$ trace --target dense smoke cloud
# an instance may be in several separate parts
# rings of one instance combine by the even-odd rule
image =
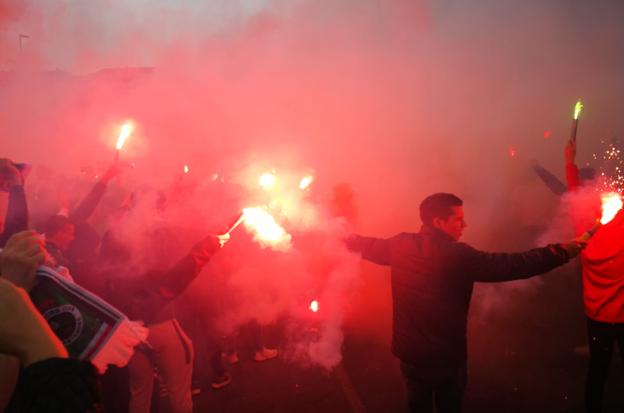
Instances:
[[[326,239],[340,235],[330,224],[320,228],[309,224],[330,219],[331,187],[347,181],[355,193],[358,232],[383,236],[420,227],[416,208],[423,197],[436,191],[455,192],[467,202],[467,241],[486,249],[518,249],[532,247],[556,210],[559,199],[548,191],[530,168],[534,160],[563,179],[563,147],[568,131],[572,105],[580,95],[587,104],[579,129],[579,161],[590,161],[601,137],[621,134],[624,126],[619,107],[624,66],[624,6],[612,0],[596,4],[579,1],[527,2],[485,0],[471,2],[390,0],[169,2],[165,1],[78,1],[46,2],[0,1],[0,68],[0,97],[3,155],[35,165],[28,190],[33,203],[48,213],[60,202],[35,196],[34,189],[52,185],[65,189],[74,204],[92,179],[112,161],[116,134],[121,123],[131,117],[139,126],[121,156],[131,164],[103,204],[108,207],[119,206],[134,187],[147,184],[168,194],[169,209],[164,219],[187,234],[183,246],[222,224],[243,207],[265,200],[255,184],[255,172],[274,169],[290,177],[316,173],[309,200],[295,199],[292,205],[315,211],[292,227],[299,231],[319,230]],[[292,306],[286,293],[310,282],[310,273],[287,283],[282,273],[300,269],[312,254],[305,247],[268,266],[236,268],[230,280],[254,305],[229,315],[233,326],[255,313],[267,323]],[[356,319],[364,313],[387,318],[388,281],[381,271],[366,265],[363,290],[370,294],[354,302]],[[341,307],[355,278],[351,267],[325,273],[336,296],[328,299]],[[345,307],[326,326],[328,343],[341,343],[340,326]],[[266,309],[256,294],[264,283],[271,284],[277,298]],[[267,251],[250,253],[239,245],[235,259],[265,263]],[[344,250],[320,255],[339,261],[352,259]],[[58,174],[56,181],[41,171],[44,166]],[[134,228],[150,227],[140,220],[130,220]],[[189,165],[192,171],[180,180],[183,165]]]

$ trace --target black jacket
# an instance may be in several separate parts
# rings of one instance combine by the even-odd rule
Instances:
[[[391,266],[391,276],[393,303],[393,328],[392,351],[398,358],[407,363],[428,368],[465,367],[467,356],[467,316],[474,282],[499,282],[526,278],[546,272],[568,261],[567,253],[561,246],[557,245],[533,249],[523,253],[488,253],[479,251],[464,243],[457,242],[440,230],[424,225],[419,233],[402,233],[389,239],[353,236],[346,242],[351,250],[361,252],[363,258],[381,265]]]

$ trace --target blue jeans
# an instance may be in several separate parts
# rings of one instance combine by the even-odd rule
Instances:
[[[438,413],[458,413],[462,411],[463,400],[467,379],[466,367],[456,368],[425,368],[401,362],[401,369],[406,385],[408,400],[408,412],[413,413],[431,413],[433,410],[433,402],[435,401],[436,408]]]

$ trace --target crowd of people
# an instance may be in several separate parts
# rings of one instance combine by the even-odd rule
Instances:
[[[8,159],[0,159],[0,189],[8,193],[7,211],[0,240],[0,369],[6,372],[0,380],[0,408],[7,406],[7,411],[118,411],[108,398],[124,390],[129,393],[128,412],[150,412],[156,376],[172,412],[192,412],[194,347],[176,316],[176,300],[230,239],[228,232],[218,231],[201,239],[175,258],[167,251],[167,240],[175,239],[165,225],[150,231],[149,238],[154,244],[148,266],[124,233],[111,226],[100,232],[90,221],[111,182],[120,172],[119,164],[113,164],[75,208],[64,208],[47,217],[37,217],[36,233],[31,227],[25,188],[26,168]],[[391,268],[393,311],[392,352],[399,359],[407,390],[409,412],[443,412],[461,412],[467,380],[467,319],[474,285],[478,282],[498,282],[523,279],[548,272],[581,254],[590,361],[586,384],[587,412],[602,411],[602,395],[615,342],[624,351],[624,243],[624,212],[620,211],[612,221],[598,229],[592,239],[579,236],[597,216],[585,216],[576,239],[518,253],[487,253],[459,241],[466,226],[462,199],[451,193],[434,193],[420,203],[421,230],[417,233],[402,233],[388,239],[351,235],[344,240],[347,247],[367,260]],[[27,295],[37,282],[36,269],[44,264],[55,269],[59,275],[92,292],[122,311],[131,320],[141,321],[148,330],[147,339],[136,347],[124,370],[112,368],[102,377],[88,360],[74,360]],[[211,337],[210,361],[214,377],[212,387],[218,390],[233,380],[223,362],[238,363],[238,350],[231,340],[210,332],[210,326],[204,325],[199,330]],[[140,214],[158,214],[167,201],[161,192],[140,187],[112,214],[118,224],[140,207]],[[248,327],[253,338],[254,360],[265,361],[278,357],[278,350],[265,347],[259,325],[252,321]],[[575,161],[575,146],[571,141],[565,150],[568,191],[577,191],[581,184]],[[335,205],[335,211],[353,210],[353,205]],[[126,382],[119,379],[121,372],[127,375],[127,388],[120,389]]]

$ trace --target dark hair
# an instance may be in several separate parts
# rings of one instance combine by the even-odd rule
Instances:
[[[449,193],[437,193],[429,196],[422,201],[420,205],[420,218],[424,225],[432,225],[434,218],[447,219],[452,213],[452,207],[461,206],[463,205],[463,201],[458,197]]]

